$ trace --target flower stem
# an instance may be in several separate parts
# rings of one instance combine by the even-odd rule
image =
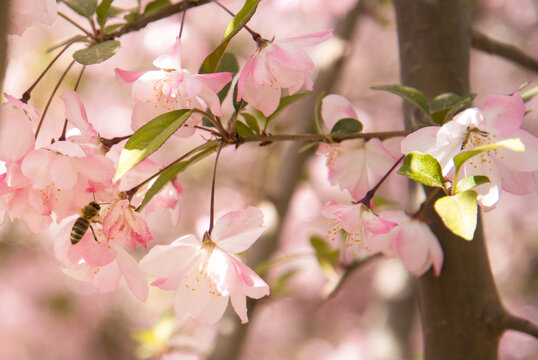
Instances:
[[[52,100],[55,94],[66,75],[75,62],[75,60],[73,60],[62,74],[51,94],[49,98],[39,121],[38,127],[37,127],[35,135],[35,139],[37,139],[39,133],[44,119]]]
[[[182,34],[184,26],[187,10],[184,10],[182,16],[181,24],[180,26],[180,30],[178,36],[180,39],[182,36]]]
[[[30,99],[31,95],[31,93],[35,87],[52,66],[59,58],[75,41],[76,40],[73,40],[65,45],[61,51],[57,54],[47,66],[44,70],[34,82],[23,94],[20,100],[21,101],[27,104]]]
[[[215,192],[216,176],[217,166],[221,151],[224,145],[224,142],[221,142],[218,148],[213,170],[212,181],[211,189],[210,208],[210,222],[208,232],[210,236],[214,226],[214,204]]]
[[[61,12],[58,12],[58,15],[63,18],[76,27],[86,34],[88,36],[92,38],[93,38],[93,35],[83,27],[79,24]]]
[[[404,159],[405,155],[402,155],[396,162],[381,179],[372,189],[368,191],[364,197],[364,198],[357,202],[357,204],[359,203],[363,203],[366,207],[370,208],[370,202],[379,188],[388,177],[403,159]]]
[[[260,41],[265,42],[270,42],[267,40],[263,39],[261,35],[258,33],[254,31],[246,25],[244,25],[245,30],[247,30],[252,36],[254,40],[258,45]],[[231,11],[226,7],[219,2],[217,1],[212,1],[215,3],[229,14],[234,17],[237,15]]]

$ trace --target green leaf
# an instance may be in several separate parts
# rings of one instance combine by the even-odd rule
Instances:
[[[108,15],[107,15],[113,0],[102,0],[99,5],[98,5],[96,10],[97,18],[99,24],[102,28],[105,25]]]
[[[87,48],[79,50],[73,53],[73,58],[78,62],[83,65],[90,65],[100,63],[108,59],[114,55],[119,50],[120,46],[120,42],[116,40],[109,40],[91,46]]]
[[[430,112],[432,120],[439,125],[443,125],[447,121],[451,119],[457,112],[470,105],[474,99],[476,95],[474,94],[470,94],[463,96],[459,96],[453,93],[444,93],[434,98],[430,104]]]
[[[317,236],[313,236],[310,238],[310,242],[315,251],[316,257],[320,266],[325,273],[329,276],[336,274],[335,265],[338,263],[339,253],[338,249],[333,249],[329,247],[325,240]]]
[[[223,53],[223,56],[217,68],[216,72],[231,72],[234,76],[238,73],[239,69],[239,65],[236,57],[231,53]],[[222,104],[227,95],[232,85],[232,81],[228,82],[218,94],[219,99]]]
[[[429,110],[428,101],[425,95],[419,90],[412,87],[400,85],[385,85],[383,86],[374,86],[369,88],[375,90],[379,90],[386,91],[392,93],[401,97],[421,110],[426,114],[429,115]]]
[[[343,136],[352,135],[360,132],[364,128],[361,122],[355,119],[351,118],[345,118],[337,121],[331,130],[331,135],[338,136]]]
[[[471,158],[476,155],[486,151],[500,147],[503,147],[513,151],[522,152],[525,150],[524,145],[518,137],[513,139],[508,139],[482,146],[476,147],[471,150],[460,153],[454,157],[454,162],[456,169],[456,174],[463,163]]]
[[[164,144],[167,139],[184,124],[191,114],[193,110],[185,109],[168,112],[158,116],[150,121],[140,128],[130,137],[120,155],[119,164],[115,175],[113,181],[117,180],[138,163],[142,161]]]
[[[215,72],[227,46],[232,38],[246,25],[255,12],[258,4],[261,0],[246,0],[243,6],[228,25],[221,43],[212,53],[207,56],[202,65],[201,69],[201,73],[211,73]]]
[[[250,137],[255,136],[255,134],[253,130],[241,121],[236,121],[235,124],[235,129],[240,137]]]
[[[84,17],[89,18],[93,16],[96,11],[97,7],[97,0],[63,0],[63,2],[80,15]]]
[[[252,115],[248,113],[241,113],[241,115],[245,120],[248,125],[256,134],[260,134],[260,130],[258,122],[255,116]]]
[[[449,108],[445,113],[443,118],[438,120],[434,119],[434,121],[441,121],[438,123],[442,125],[454,117],[454,115],[465,108],[469,107],[472,103],[476,96],[476,94],[472,93],[474,94],[470,94],[460,97],[460,100],[458,101]],[[432,120],[433,118],[433,113],[432,115]]]
[[[442,169],[438,161],[431,155],[418,152],[410,152],[404,159],[403,163],[398,171],[398,174],[405,176],[428,186],[435,187],[445,188],[445,182],[442,173]]]
[[[279,105],[275,111],[267,117],[267,121],[270,121],[276,117],[283,110],[288,106],[293,103],[306,97],[312,94],[312,92],[307,92],[303,93],[300,93],[283,97],[280,100]]]
[[[290,269],[286,271],[281,275],[272,283],[270,287],[271,289],[271,294],[274,296],[282,295],[285,294],[288,288],[288,284],[292,277],[299,272],[298,269],[294,268],[295,269]]]
[[[195,150],[196,154],[189,159],[175,163],[163,171],[147,191],[141,204],[137,209],[138,212],[142,210],[157,193],[170,181],[179,173],[181,172],[191,165],[196,163],[210,154],[215,151],[219,144],[218,141],[212,140],[200,146]]]
[[[445,225],[450,231],[466,240],[472,240],[473,238],[477,223],[477,206],[476,199],[477,195],[475,191],[471,190],[467,190],[454,196],[448,196],[438,199],[433,206]]]
[[[538,95],[538,85],[536,85],[528,89],[521,93],[521,96],[524,102],[527,102],[531,100],[534,96]]]
[[[241,98],[238,102],[237,100],[238,84],[236,83],[235,87],[234,85],[233,98],[233,105],[236,113],[239,113],[242,109],[246,107],[247,103],[247,102],[242,99]]]
[[[144,7],[143,15],[146,15],[163,7],[171,5],[171,1],[169,0],[154,0],[146,5],[145,9]]]
[[[464,191],[470,190],[479,185],[490,182],[490,179],[486,176],[480,175],[476,175],[478,176],[471,176],[463,179],[458,182],[456,188],[456,193],[466,192]]]

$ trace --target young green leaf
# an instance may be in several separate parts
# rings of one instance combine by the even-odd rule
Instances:
[[[472,240],[473,238],[477,223],[477,204],[476,199],[477,195],[475,191],[471,190],[467,190],[454,196],[448,196],[438,199],[433,206],[445,225],[450,231],[466,240]]]
[[[518,137],[513,139],[508,139],[482,146],[476,147],[471,150],[460,153],[454,157],[454,162],[456,169],[456,173],[458,173],[460,167],[468,160],[474,156],[486,151],[500,147],[503,147],[513,151],[519,152],[523,152],[525,149],[524,145]]]
[[[431,155],[418,152],[412,152],[407,155],[398,171],[398,174],[405,176],[428,186],[435,187],[445,188],[445,182],[442,173],[442,169],[438,161]]]
[[[536,85],[528,89],[521,93],[521,96],[524,102],[527,102],[531,100],[534,96],[538,95],[538,85]]]
[[[251,137],[255,135],[254,131],[249,127],[247,125],[240,121],[236,121],[235,124],[235,129],[240,137]]]
[[[275,111],[267,117],[267,120],[270,121],[276,117],[283,110],[288,106],[293,103],[307,96],[312,94],[312,92],[307,92],[303,93],[300,93],[283,97],[280,100],[279,105]]]
[[[479,185],[490,182],[490,179],[486,176],[480,175],[476,175],[478,176],[473,176],[467,177],[459,181],[458,182],[456,188],[456,194],[470,190]]]
[[[337,121],[331,130],[331,135],[338,136],[343,136],[352,135],[360,132],[364,128],[361,122],[355,119],[351,118],[345,118]]]
[[[386,85],[382,86],[375,86],[369,87],[374,90],[379,90],[386,91],[392,93],[401,97],[421,110],[426,114],[429,115],[429,110],[428,101],[425,95],[419,90],[412,87],[400,85]]]
[[[79,50],[73,53],[73,58],[79,63],[83,65],[90,65],[100,63],[108,59],[114,55],[119,50],[120,46],[120,42],[116,40],[109,40],[91,46],[87,48]]]
[[[255,133],[259,135],[260,134],[260,130],[258,122],[255,116],[252,115],[248,113],[241,113],[241,115],[245,120],[247,124]]]
[[[75,36],[56,44],[50,47],[45,50],[47,53],[57,49],[57,48],[70,44],[78,42],[89,42],[89,41],[86,35],[75,35]]]
[[[108,12],[113,1],[114,0],[101,0],[100,4],[98,5],[96,10],[97,18],[99,24],[102,28],[105,24],[108,16]]]
[[[223,56],[217,68],[216,72],[231,72],[234,76],[238,73],[239,69],[239,65],[236,57],[231,53],[223,53]],[[224,86],[218,94],[219,99],[222,104],[227,95],[231,87],[232,81]]]
[[[144,7],[143,15],[146,15],[163,7],[171,5],[171,1],[169,0],[154,0],[146,5],[145,9]]]
[[[161,173],[157,179],[153,183],[146,193],[142,202],[136,211],[141,211],[158,192],[179,173],[181,172],[191,165],[199,161],[215,151],[218,146],[218,141],[210,141],[198,147],[197,151],[199,152],[187,160],[181,161],[174,164]]]
[[[97,0],[63,0],[63,2],[80,15],[84,17],[88,18],[92,17],[95,13],[97,8]]]
[[[182,109],[169,112],[158,116],[150,121],[139,129],[130,137],[120,155],[119,164],[113,181],[117,180],[138,163],[142,161],[155,151],[162,146],[167,139],[184,124],[186,120],[190,117],[192,110],[186,109]]]
[[[226,48],[230,41],[248,22],[255,12],[258,4],[261,0],[246,0],[243,6],[228,25],[221,43],[212,53],[207,56],[202,65],[200,73],[211,73],[215,72],[220,62]]]
[[[476,95],[475,94],[471,94],[463,96],[459,96],[453,93],[444,93],[434,98],[430,104],[430,114],[433,121],[438,124],[442,125],[453,117],[457,112],[470,105]]]

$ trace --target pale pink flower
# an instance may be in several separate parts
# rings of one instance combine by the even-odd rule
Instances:
[[[156,245],[141,261],[142,268],[149,274],[158,277],[152,284],[166,290],[176,290],[174,306],[178,319],[192,318],[203,324],[213,324],[221,318],[230,298],[233,307],[243,323],[248,322],[246,303],[246,296],[257,299],[269,294],[269,287],[258,275],[233,255],[245,251],[263,233],[263,213],[255,207],[249,207],[243,210],[229,212],[216,222],[211,235],[206,234],[202,242],[192,235],[183,236],[169,245]]]
[[[461,178],[474,175],[487,175],[492,182],[477,187],[478,201],[486,210],[492,208],[498,202],[500,189],[519,195],[530,194],[534,188],[534,171],[538,170],[538,139],[530,133],[520,129],[525,112],[525,107],[520,95],[517,93],[512,96],[492,96],[487,99],[481,109],[475,108],[468,109],[462,112],[441,127],[429,127],[423,128],[407,136],[402,143],[402,152],[407,154],[412,151],[419,151],[431,154],[440,162],[445,176],[454,166],[453,157],[465,150],[511,138],[519,138],[525,146],[525,152],[516,152],[503,148],[498,148],[481,153],[465,163]]]
[[[127,199],[118,199],[111,204],[103,218],[102,225],[103,223],[102,231],[104,236],[109,240],[135,250],[137,244],[141,244],[145,248],[147,248],[147,243],[154,239],[145,220],[136,212]]]
[[[360,201],[375,183],[394,165],[396,159],[378,138],[367,141],[356,139],[331,144],[323,143],[318,147],[317,154],[327,156],[326,164],[329,170],[329,180],[332,185],[337,185],[343,190],[348,190],[354,200]],[[335,125],[338,120],[345,118],[352,118],[358,120],[358,116],[351,103],[345,97],[338,95],[327,95],[322,102],[322,118],[329,130]]]
[[[180,183],[176,178],[170,182],[152,198],[148,204],[142,209],[142,214],[148,215],[154,212],[160,214],[168,213],[172,224],[174,226],[178,224],[180,213],[180,205],[179,200],[183,193],[183,189]]]
[[[316,45],[330,38],[333,33],[332,29],[322,32],[295,37],[276,42],[263,40],[258,40],[258,50],[247,62],[241,72],[238,82],[237,100],[243,99],[252,106],[267,116],[274,112],[279,105],[281,94],[281,89],[288,89],[288,94],[292,95],[303,87],[307,90],[312,90],[313,86],[312,73],[314,69],[314,64],[308,55],[301,48]]]
[[[35,20],[45,24],[50,25],[53,23],[57,16],[57,0],[19,0],[10,2],[9,34],[21,35]]]
[[[322,213],[326,218],[335,219],[330,223],[334,226],[329,230],[328,237],[331,240],[336,240],[337,234],[343,229],[346,233],[344,248],[343,257],[346,262],[361,255],[372,253],[371,243],[374,235],[386,233],[398,224],[379,217],[370,209],[361,203],[347,205],[339,203],[335,201],[331,201],[326,204],[322,210]]]
[[[106,239],[100,229],[94,229],[98,242],[94,238],[92,233],[89,229],[78,244],[72,246],[69,235],[74,222],[70,222],[58,235],[55,242],[55,255],[63,272],[77,280],[92,283],[95,288],[102,292],[111,292],[117,288],[121,279],[124,279],[134,296],[141,301],[145,301],[148,295],[148,289],[147,280],[137,261],[121,246]]]
[[[232,79],[233,73],[193,74],[181,67],[181,55],[182,49],[181,40],[177,38],[175,45],[166,53],[158,57],[153,63],[157,67],[162,69],[144,72],[135,72],[116,69],[117,80],[122,84],[132,83],[132,95],[136,101],[132,116],[132,126],[134,131],[158,115],[171,111],[181,109],[198,109],[203,110],[210,109],[215,116],[222,116],[222,110],[217,93]],[[202,119],[201,114],[193,114],[182,127],[178,130],[177,135],[182,136],[190,136],[195,132],[193,126],[197,125]]]
[[[90,122],[89,122],[85,108],[77,93],[73,91],[64,90],[60,97],[64,102],[66,118],[77,130],[78,134],[69,136],[68,139],[80,145],[87,152],[94,152],[101,148],[101,144],[98,133]]]
[[[433,265],[436,276],[440,275],[441,270],[443,263],[443,252],[438,240],[428,226],[422,220],[409,217],[404,211],[385,211],[379,214],[384,219],[399,224],[386,233],[374,236],[371,245],[373,252],[382,252],[388,257],[396,257],[400,258],[405,268],[416,276],[421,276]]]

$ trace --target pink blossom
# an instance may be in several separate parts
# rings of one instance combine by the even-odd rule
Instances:
[[[107,240],[100,229],[95,230],[98,242],[94,238],[90,229],[76,245],[72,245],[69,239],[69,234],[74,222],[70,222],[58,235],[55,242],[55,254],[64,273],[80,281],[89,282],[97,289],[102,292],[110,292],[115,290],[119,284],[121,279],[124,279],[134,296],[144,302],[148,295],[148,287],[146,277],[135,259],[121,246]]]
[[[169,214],[172,225],[177,225],[180,214],[180,204],[179,200],[183,193],[183,189],[180,183],[176,178],[169,183],[151,199],[149,203],[143,208],[142,212],[145,216],[155,212],[159,214],[166,212]]]
[[[68,91],[64,90],[61,96],[60,96],[64,102],[65,108],[66,119],[76,128],[80,135],[70,136],[68,140],[76,142],[83,147],[86,152],[94,152],[98,150],[101,145],[98,132],[94,129],[93,125],[89,122],[85,108],[77,93],[73,91]]]
[[[425,223],[418,219],[411,218],[402,211],[386,211],[379,214],[382,218],[395,223],[399,225],[384,234],[375,235],[371,243],[373,252],[381,252],[390,257],[399,257],[406,269],[417,276],[421,276],[433,265],[436,276],[440,275],[441,270],[443,263],[443,251],[436,237]]]
[[[440,163],[446,176],[453,167],[453,157],[462,151],[470,150],[476,147],[511,138],[519,138],[525,146],[525,152],[516,152],[503,148],[494,149],[480,154],[465,163],[462,173],[464,177],[475,175],[485,175],[489,177],[491,183],[481,185],[476,188],[479,202],[486,210],[492,208],[498,202],[500,189],[519,195],[530,194],[534,188],[534,171],[538,170],[538,139],[520,128],[525,111],[525,107],[520,95],[517,93],[512,96],[492,96],[487,99],[481,109],[475,108],[468,109],[462,112],[441,127],[429,127],[423,128],[409,135],[402,143],[402,152],[421,151],[433,155]]]
[[[373,236],[377,234],[385,234],[398,224],[391,221],[386,220],[376,215],[372,210],[368,208],[362,203],[349,205],[342,204],[335,201],[330,201],[323,208],[322,213],[326,218],[335,219],[330,223],[334,226],[329,230],[328,237],[331,240],[335,240],[338,233],[343,229],[346,233],[344,255],[344,260],[348,261],[363,254],[368,254],[372,253],[372,248],[370,244],[373,240]]]
[[[9,33],[12,34],[20,35],[36,20],[47,25],[51,25],[57,17],[57,0],[17,0],[10,3]]]
[[[209,108],[214,115],[222,117],[222,110],[217,93],[232,79],[233,73],[193,74],[181,67],[181,55],[182,49],[181,40],[177,38],[176,43],[168,52],[156,58],[153,64],[162,70],[142,72],[135,72],[116,69],[117,80],[123,84],[132,83],[132,94],[136,102],[132,116],[132,124],[133,130],[137,129],[160,114],[179,109],[197,109],[204,110]],[[200,114],[193,114],[182,127],[178,130],[177,135],[182,136],[191,136],[194,132],[194,126],[200,122],[202,118]]]
[[[326,164],[329,170],[329,180],[332,185],[338,185],[343,190],[348,190],[354,200],[360,201],[373,185],[389,170],[396,160],[379,139],[372,139],[366,142],[359,139],[330,144],[323,143],[318,147],[317,154],[327,156]],[[358,120],[358,116],[351,103],[345,97],[338,95],[327,95],[322,102],[322,119],[330,130],[338,120],[345,118],[353,118]]]
[[[147,243],[154,239],[145,220],[136,212],[127,199],[118,199],[112,203],[103,219],[103,233],[108,240],[130,248],[135,249],[137,244],[141,244],[145,248],[147,248]]]
[[[288,89],[288,94],[292,95],[303,87],[307,90],[312,90],[313,85],[312,74],[314,64],[308,55],[301,48],[315,45],[324,41],[332,36],[333,30],[328,30],[322,32],[295,37],[277,42],[262,40],[258,41],[258,50],[246,63],[239,77],[238,84],[237,100],[243,99],[267,116],[274,112],[278,107],[281,95],[281,89]]]
[[[217,221],[211,234],[206,234],[202,242],[192,235],[183,236],[169,245],[156,245],[141,261],[141,266],[147,273],[157,277],[152,285],[168,290],[176,290],[174,306],[177,318],[181,320],[191,317],[204,324],[213,324],[221,318],[230,298],[233,307],[243,323],[248,322],[246,303],[246,296],[257,299],[269,294],[269,287],[260,277],[233,255],[244,251],[251,246],[263,231],[263,213],[255,207],[249,207],[243,210],[229,212]]]

